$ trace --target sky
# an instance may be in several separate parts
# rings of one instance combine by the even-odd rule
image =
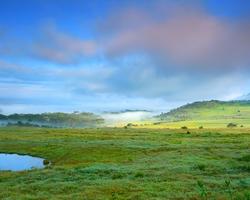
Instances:
[[[59,0],[9,0],[0,2],[0,112],[8,114],[13,113],[26,113],[86,111],[91,112],[114,111],[129,109],[141,109],[162,112],[189,102],[215,99],[222,100],[232,100],[250,93],[250,1],[246,0],[122,0]]]

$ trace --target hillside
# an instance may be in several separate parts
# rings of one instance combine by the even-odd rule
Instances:
[[[31,114],[20,114],[4,115],[0,115],[0,122],[1,126],[27,126],[48,127],[72,127],[76,128],[85,127],[95,127],[101,125],[99,124],[103,124],[104,120],[99,116],[92,113],[80,113],[76,112],[74,113],[53,113]]]
[[[187,125],[192,126],[190,127],[196,126],[195,127],[199,126],[218,127],[226,127],[228,123],[235,123],[240,126],[244,126],[248,127],[250,120],[250,101],[231,101],[227,102],[221,101],[214,100],[210,101],[196,102],[182,106],[176,109],[174,109],[167,113],[163,113],[155,118],[160,121],[161,124],[167,123],[171,125],[175,124],[176,126]]]
[[[237,99],[238,100],[248,100],[249,102],[250,98],[250,93],[247,94],[242,96]]]

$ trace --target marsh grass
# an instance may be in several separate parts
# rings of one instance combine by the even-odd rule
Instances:
[[[201,199],[207,200],[208,198],[208,193],[206,188],[203,182],[201,181],[197,181],[197,185],[198,185],[199,192]]]
[[[249,148],[250,130],[245,128],[223,129],[189,129],[193,134],[186,134],[186,130],[179,129],[175,130],[165,129],[111,128],[89,129],[56,129],[34,128],[10,128],[0,128],[0,152],[27,154],[44,158],[52,163],[44,169],[18,172],[0,172],[0,199],[6,200],[13,199],[53,199],[58,200],[79,199],[105,199],[138,199],[142,200],[147,199],[226,199],[249,200],[250,183],[249,158],[250,153]]]
[[[199,164],[197,165],[196,166],[195,164],[194,169],[197,169],[201,171],[205,171],[206,167],[206,165],[204,164]]]

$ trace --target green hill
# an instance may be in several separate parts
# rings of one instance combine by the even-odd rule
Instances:
[[[167,113],[163,113],[155,118],[162,122],[159,124],[169,123],[169,125],[173,125],[173,124],[186,126],[188,125],[192,127],[202,126],[215,127],[226,127],[229,123],[233,123],[239,126],[250,127],[250,101],[227,101],[229,102],[223,101],[212,100],[210,101],[196,102],[182,106],[176,109],[174,109]]]

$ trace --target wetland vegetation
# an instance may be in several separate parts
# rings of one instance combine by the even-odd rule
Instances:
[[[189,129],[190,134],[184,129],[172,129],[106,128],[78,129],[58,129],[9,127],[0,129],[0,152],[10,153],[27,154],[47,159],[52,163],[44,169],[34,169],[30,171],[13,172],[7,171],[0,172],[0,199],[104,199],[241,199],[248,200],[250,196],[250,147],[250,130],[246,128],[242,129]]]

